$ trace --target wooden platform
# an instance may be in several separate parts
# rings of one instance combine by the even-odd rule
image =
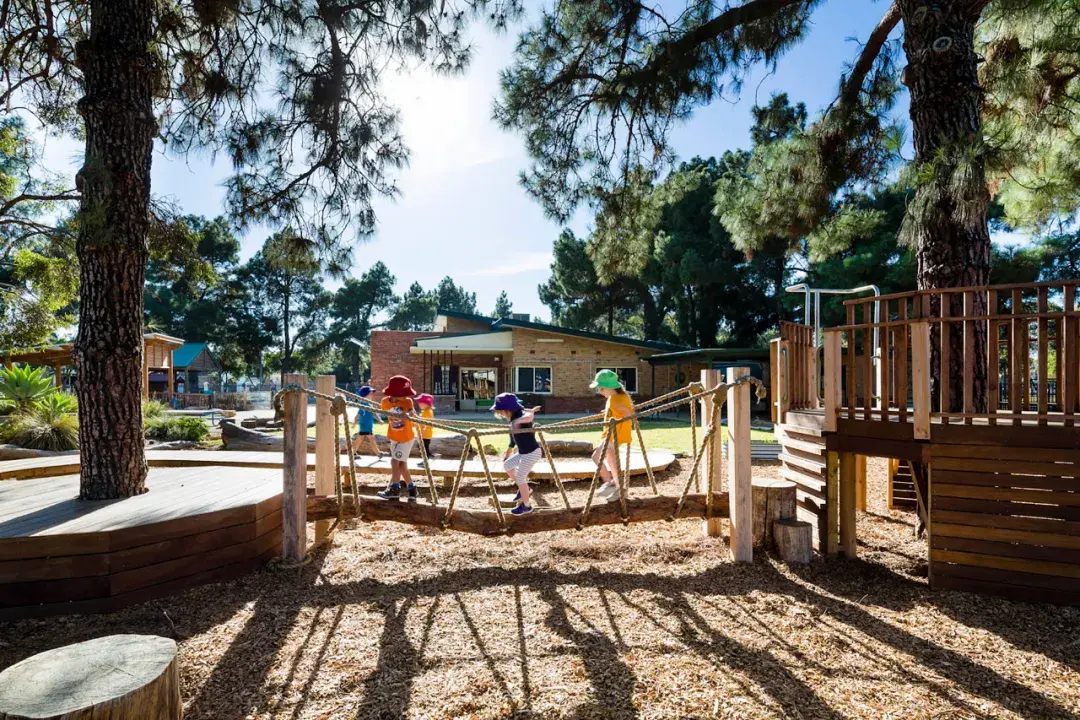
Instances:
[[[208,451],[181,450],[177,451],[148,451],[146,455],[149,467],[197,467],[220,466],[225,467],[281,469],[283,465],[283,453],[276,452]],[[79,472],[79,459],[77,454],[47,458],[32,458],[0,462],[0,480],[38,478],[74,474]],[[556,466],[561,479],[582,479],[591,478],[596,466],[589,458],[556,458]],[[391,471],[389,458],[376,458],[372,456],[357,456],[356,465],[360,473],[389,475]],[[661,449],[649,449],[649,463],[655,473],[664,470],[676,460],[672,452]],[[458,468],[459,460],[438,458],[430,461],[433,474],[439,478],[454,477]],[[463,475],[470,478],[484,478],[481,460],[468,460]],[[535,465],[530,477],[534,479],[553,479],[548,461],[541,461]],[[644,460],[640,453],[631,452],[631,475],[642,475],[646,472]],[[493,474],[504,476],[501,461],[490,459],[488,463]],[[408,466],[415,472],[423,472],[422,460],[411,459]],[[307,459],[308,470],[315,470],[315,453],[309,453]],[[348,456],[342,455],[341,467],[348,468]]]
[[[0,620],[46,614],[109,611],[196,585],[233,578],[258,566],[281,552],[281,472],[275,469],[204,466],[196,467],[152,468],[147,481],[148,492],[137,497],[112,501],[79,501],[77,475],[0,482]]]

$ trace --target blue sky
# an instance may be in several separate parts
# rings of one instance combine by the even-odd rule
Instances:
[[[506,290],[516,310],[547,319],[547,308],[540,303],[535,287],[548,278],[551,247],[561,228],[548,219],[518,184],[518,174],[529,162],[520,137],[501,131],[490,118],[500,70],[510,63],[518,27],[500,36],[478,26],[473,29],[475,55],[468,74],[456,78],[437,77],[423,70],[388,78],[387,93],[402,112],[404,136],[412,154],[411,165],[399,174],[402,196],[395,201],[380,199],[374,203],[379,222],[376,236],[355,248],[356,274],[381,259],[397,277],[399,292],[415,281],[430,289],[446,274],[477,294],[480,311],[490,312],[500,291]],[[812,115],[832,101],[843,67],[857,55],[859,45],[851,39],[865,40],[887,6],[875,0],[834,0],[815,12],[810,38],[787,54],[772,73],[762,69],[745,84],[741,97],[727,97],[697,111],[692,119],[674,130],[674,146],[680,158],[714,155],[749,144],[750,106],[784,90],[794,102],[805,102]],[[213,217],[221,212],[223,193],[220,183],[229,171],[228,157],[201,156],[176,159],[159,151],[154,155],[152,181],[155,194],[172,198],[186,212]],[[67,171],[79,165],[81,146],[72,140],[48,139],[45,160],[54,170]],[[257,228],[243,237],[242,255],[246,259],[260,247],[268,231]],[[588,230],[590,217],[581,211],[570,225],[578,234]],[[906,118],[906,104],[897,108]]]

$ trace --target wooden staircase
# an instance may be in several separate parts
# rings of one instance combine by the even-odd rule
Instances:
[[[776,438],[782,448],[779,457],[781,464],[780,474],[783,478],[796,484],[797,514],[798,519],[808,522],[814,527],[813,540],[815,549],[821,550],[825,543],[827,526],[826,515],[826,456],[825,443],[822,437],[824,417],[820,410],[788,410],[785,416],[785,423],[775,427]]]

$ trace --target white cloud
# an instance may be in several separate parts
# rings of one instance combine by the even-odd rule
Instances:
[[[504,264],[487,267],[476,270],[467,274],[471,276],[494,277],[506,277],[535,271],[548,270],[553,260],[552,252],[528,252],[526,253],[516,253],[514,261]]]

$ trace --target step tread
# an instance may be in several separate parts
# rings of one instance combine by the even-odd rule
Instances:
[[[803,457],[799,455],[785,452],[783,452],[779,455],[778,459],[784,463],[794,465],[821,473],[825,471],[826,465],[826,461]]]

